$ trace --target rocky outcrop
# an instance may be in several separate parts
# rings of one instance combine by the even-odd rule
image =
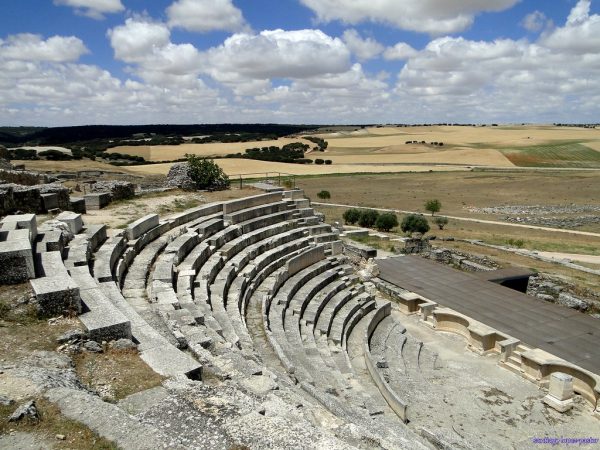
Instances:
[[[172,165],[167,176],[166,186],[178,188],[186,190],[196,190],[196,184],[191,178],[189,174],[189,164],[186,162],[182,162],[180,163],[176,163]]]
[[[110,180],[108,181],[99,181],[91,186],[91,192],[98,193],[108,192],[111,196],[111,201],[114,201],[133,198],[135,195],[135,184],[125,181]]]

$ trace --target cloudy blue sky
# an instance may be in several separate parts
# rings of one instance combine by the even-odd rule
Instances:
[[[600,0],[152,0],[3,0],[0,6],[0,125],[45,125],[249,122],[314,123],[526,122],[600,122]]]

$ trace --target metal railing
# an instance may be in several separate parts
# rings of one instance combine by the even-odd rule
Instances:
[[[257,172],[255,173],[251,173],[233,174],[229,176],[232,186],[236,186],[241,189],[245,186],[258,183],[268,184],[274,186],[281,186],[287,188],[296,188],[296,175],[288,173],[278,172]]]

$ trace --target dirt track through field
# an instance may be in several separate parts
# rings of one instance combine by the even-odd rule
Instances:
[[[455,220],[462,221],[506,226],[555,232],[562,233],[573,234],[597,237],[600,237],[600,233],[554,228],[520,224],[498,221],[494,221],[456,216],[444,215],[444,217]],[[383,212],[393,212],[401,214],[422,214],[416,211],[399,210],[395,209],[373,208],[356,205],[352,205],[318,202],[310,202],[314,205],[347,208],[372,209]]]

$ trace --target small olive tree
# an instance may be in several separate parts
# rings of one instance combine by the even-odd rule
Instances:
[[[399,224],[397,216],[393,213],[387,212],[387,213],[380,214],[375,223],[376,228],[382,231],[389,232],[393,228],[398,226]]]
[[[185,154],[189,168],[188,173],[198,189],[221,190],[229,188],[230,182],[229,177],[223,172],[222,168],[215,163],[214,160],[197,156],[192,154]]]
[[[371,209],[365,209],[360,211],[360,216],[358,220],[358,223],[361,227],[370,228],[374,227],[379,215],[378,211]]]
[[[440,201],[437,199],[432,199],[425,202],[425,207],[426,211],[431,212],[432,217],[435,213],[436,213],[440,211],[442,206]]]
[[[318,198],[324,200],[330,199],[331,197],[331,196],[330,192],[326,190],[323,190],[319,192],[318,191],[317,196]]]
[[[404,217],[401,224],[401,230],[405,233],[412,233],[417,232],[422,233],[426,233],[430,228],[429,224],[426,218],[423,215],[411,214]]]
[[[343,218],[346,224],[348,224],[353,225],[357,223],[360,217],[360,210],[359,210],[355,208],[353,208],[346,210],[343,214]]]
[[[449,224],[448,223],[448,218],[443,216],[439,216],[432,220],[438,226],[440,230],[443,230],[445,225]]]

